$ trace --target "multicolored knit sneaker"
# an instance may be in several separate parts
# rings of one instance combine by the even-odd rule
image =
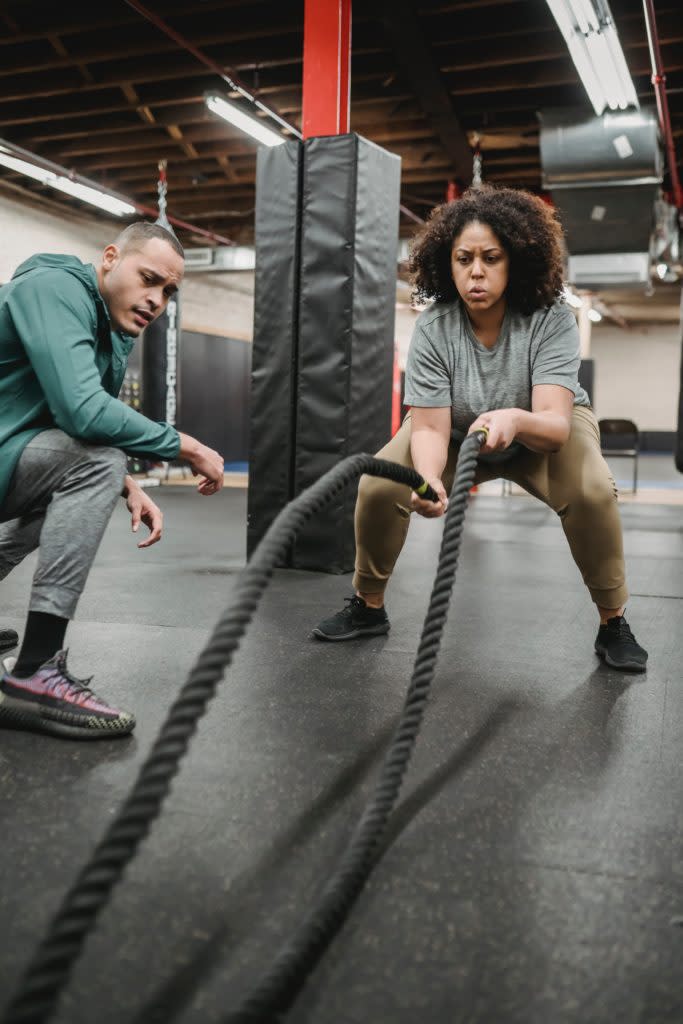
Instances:
[[[136,722],[131,713],[113,708],[95,694],[89,687],[90,679],[78,680],[67,671],[67,651],[59,651],[32,675],[23,679],[6,672],[0,679],[0,726],[37,731],[74,739],[94,739],[127,735],[134,729]]]

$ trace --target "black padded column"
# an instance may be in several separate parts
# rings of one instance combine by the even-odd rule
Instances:
[[[247,550],[250,555],[278,513],[294,497],[293,475],[296,405],[296,368],[299,276],[300,184],[303,149],[300,143],[293,141],[272,148],[260,147],[257,160],[255,232],[256,261],[254,326],[251,381]]]
[[[259,153],[257,171],[255,328],[252,373],[248,550],[250,554],[276,514],[291,499],[347,455],[362,451],[375,453],[390,437],[400,179],[400,159],[352,133],[292,143]],[[326,514],[309,523],[294,546],[289,562],[292,567],[341,573],[354,568],[353,514],[356,486],[339,498]]]
[[[374,453],[390,438],[400,181],[400,159],[357,135],[314,138],[305,143],[302,210],[297,422],[294,482],[297,495],[347,455],[362,451]],[[340,573],[353,569],[355,549],[352,520],[357,487],[352,486],[321,516],[308,524],[293,549],[292,567]]]

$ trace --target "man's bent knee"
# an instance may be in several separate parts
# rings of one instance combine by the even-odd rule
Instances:
[[[126,454],[118,448],[103,446],[91,446],[88,451],[88,461],[92,466],[98,478],[110,479],[113,487],[120,489],[123,487],[124,478],[126,474]]]

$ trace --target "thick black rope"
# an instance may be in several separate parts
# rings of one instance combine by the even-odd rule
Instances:
[[[445,521],[438,566],[412,676],[401,717],[373,793],[337,867],[320,896],[292,937],[285,943],[271,965],[239,1008],[226,1016],[224,1024],[274,1024],[290,1006],[325,949],[342,924],[373,868],[389,819],[398,799],[403,778],[408,767],[426,708],[455,578],[468,495],[474,481],[478,451],[485,437],[484,432],[478,432],[465,439],[461,448]]]
[[[151,752],[122,807],[65,898],[27,970],[19,990],[2,1018],[3,1024],[41,1024],[51,1017],[84,943],[113,890],[158,815],[199,722],[204,715],[252,617],[276,565],[280,563],[303,524],[338,496],[347,486],[365,473],[390,479],[418,490],[429,500],[436,500],[436,495],[414,470],[361,453],[343,460],[279,513],[244,569],[238,574],[233,599],[220,619],[161,728]]]

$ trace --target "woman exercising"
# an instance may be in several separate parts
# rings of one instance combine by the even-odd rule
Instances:
[[[411,510],[429,519],[443,516],[454,477],[460,443],[468,433],[484,426],[489,430],[477,468],[477,483],[502,477],[516,483],[558,513],[573,556],[601,619],[594,650],[611,668],[644,672],[648,654],[637,642],[624,617],[627,595],[621,526],[614,482],[601,453],[599,429],[587,395],[578,383],[579,341],[576,319],[563,302],[562,229],[553,211],[540,199],[524,191],[486,187],[435,209],[415,244],[410,262],[418,300],[435,300],[417,319],[407,362],[405,402],[412,407],[399,432],[377,455],[416,469],[435,489],[440,501],[431,503],[388,480],[367,476],[361,478],[355,515],[356,547],[355,595],[343,610],[319,623],[313,632],[321,640],[344,640],[385,633],[391,628],[384,606],[384,592],[407,535]]]

